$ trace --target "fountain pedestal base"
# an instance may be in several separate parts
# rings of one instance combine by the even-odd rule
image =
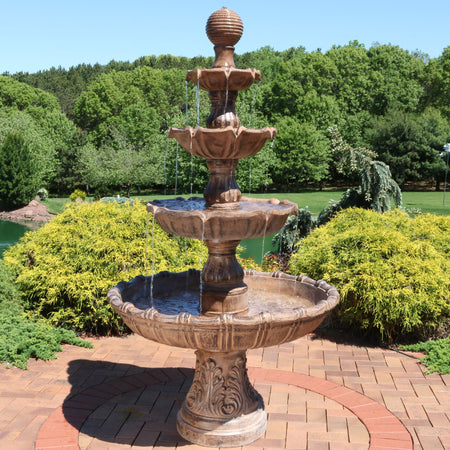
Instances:
[[[262,399],[250,382],[247,375],[245,351],[227,352],[213,352],[197,350],[197,359],[194,380],[177,417],[177,428],[180,435],[189,441],[200,445],[214,447],[229,447],[246,445],[254,441],[263,435],[266,429],[267,419]]]

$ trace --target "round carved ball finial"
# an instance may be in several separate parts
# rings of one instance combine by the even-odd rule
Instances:
[[[223,8],[211,14],[206,25],[206,32],[209,39],[215,46],[233,46],[238,42],[242,35],[243,31],[243,24],[241,19],[238,14],[224,7]]]

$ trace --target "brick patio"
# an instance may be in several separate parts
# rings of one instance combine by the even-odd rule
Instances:
[[[264,436],[245,448],[254,450],[291,449],[430,449],[450,449],[450,375],[424,374],[424,367],[414,358],[390,350],[341,344],[311,335],[288,344],[248,352],[249,376],[264,399],[268,416],[268,427]],[[4,450],[41,449],[121,449],[138,448],[199,450],[205,448],[185,442],[176,432],[176,413],[190,385],[195,361],[194,351],[160,345],[134,335],[123,338],[104,338],[92,340],[95,349],[66,346],[56,361],[30,361],[28,371],[0,366],[0,448]]]

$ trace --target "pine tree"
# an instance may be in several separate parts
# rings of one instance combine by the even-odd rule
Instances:
[[[37,169],[34,157],[31,152],[23,136],[18,132],[8,132],[0,148],[0,203],[6,207],[17,207],[22,206],[30,202],[36,194],[38,187]]]

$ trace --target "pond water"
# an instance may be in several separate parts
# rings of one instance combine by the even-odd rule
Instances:
[[[243,239],[239,245],[245,249],[239,255],[244,258],[248,258],[253,257],[256,263],[261,264],[263,255],[268,252],[275,249],[272,244],[273,235],[269,235],[264,238]],[[264,244],[264,250],[262,249]]]
[[[0,221],[0,259],[2,256],[5,249],[14,244],[28,231],[37,229],[40,225],[35,223],[23,223],[1,220]]]

